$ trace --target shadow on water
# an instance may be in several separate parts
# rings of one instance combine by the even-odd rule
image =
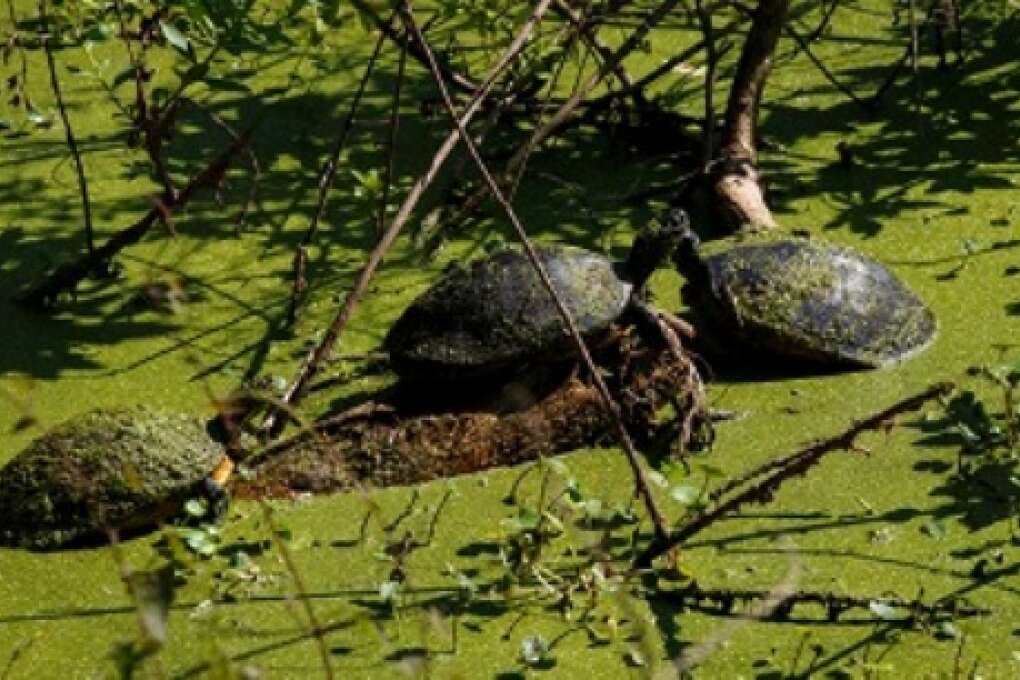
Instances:
[[[771,157],[768,169],[783,211],[782,196],[822,197],[842,207],[828,227],[877,234],[883,220],[920,208],[950,212],[967,209],[936,197],[936,192],[970,193],[977,188],[1012,190],[998,168],[1020,161],[1020,152],[1003,141],[1018,137],[1016,117],[1009,115],[1016,78],[987,76],[1017,56],[1014,19],[1005,22],[985,38],[993,44],[974,51],[962,66],[945,72],[928,67],[888,91],[881,110],[882,133],[854,146],[860,167],[847,169],[832,163],[798,171],[780,155]],[[276,257],[279,264],[262,275],[279,280],[278,305],[288,294],[290,254],[301,237],[313,211],[315,178],[352,95],[317,90],[314,81],[296,81],[293,86],[269,88],[272,100],[260,110],[261,122],[252,145],[264,170],[246,232],[225,218],[247,199],[248,171],[239,162],[221,196],[222,205],[205,197],[196,200],[174,225],[193,242],[195,251],[232,238],[255,242],[262,260]],[[595,128],[579,127],[534,159],[515,202],[532,234],[601,250],[612,235],[603,224],[643,225],[655,213],[650,205],[628,205],[621,200],[634,186],[668,179],[674,171],[666,157],[649,164],[647,156],[624,151]],[[67,370],[100,368],[84,356],[90,346],[166,334],[173,319],[139,320],[105,315],[104,295],[128,295],[123,283],[91,282],[63,309],[58,323],[25,314],[5,300],[3,311],[28,331],[14,337],[0,362],[0,370],[53,378]],[[383,68],[373,79],[308,270],[314,294],[327,295],[345,289],[376,237],[372,203],[363,198],[348,168],[377,168],[385,161],[382,149],[392,68]],[[16,206],[0,238],[0,288],[11,292],[39,279],[45,270],[81,251],[79,230],[54,227],[27,235],[18,220],[64,225],[77,219],[78,207],[71,192],[55,200],[25,200],[50,194],[42,180],[28,178],[6,183],[0,191],[0,202]],[[782,100],[770,102],[767,134],[786,144],[831,130],[834,122],[864,118],[857,104],[845,101],[814,109]],[[179,132],[169,145],[168,166],[179,179],[191,175],[226,142],[226,135],[194,108],[183,113]],[[408,187],[447,130],[443,118],[404,115],[398,141],[396,186]],[[208,111],[242,128],[258,107],[260,68],[253,67],[251,80],[224,84],[208,98]],[[104,198],[95,204],[105,234],[126,225],[146,206],[143,199]],[[67,155],[62,143],[28,137],[11,138],[11,157],[53,163]],[[484,219],[456,237],[479,247],[493,239],[513,241],[502,219]],[[316,56],[311,62],[324,71],[360,71],[362,56]],[[872,85],[887,76],[887,65],[842,71],[853,87]],[[255,361],[254,375],[277,328],[271,322],[265,336],[233,355]],[[769,366],[760,377],[739,370],[725,380],[773,379],[798,375],[787,367]],[[404,104],[435,95],[425,77],[411,77]],[[428,194],[419,215],[441,199],[442,189],[457,180],[447,171]],[[493,136],[488,150],[510,148],[521,132],[504,130]],[[89,153],[110,152],[125,136],[120,132],[93,142]],[[404,253],[393,258],[393,265],[416,265],[418,257]],[[246,43],[233,51],[261,65]],[[136,154],[123,168],[128,176],[139,173]],[[928,187],[924,198],[913,198],[918,183]],[[220,304],[237,304],[210,290]],[[281,57],[270,54],[262,59],[268,65]],[[157,228],[149,239],[166,238]]]
[[[823,199],[838,210],[825,229],[846,229],[874,237],[886,222],[906,212],[922,211],[937,224],[938,216],[970,213],[966,197],[978,190],[1015,191],[1015,185],[1003,174],[1012,172],[1020,161],[1020,151],[1013,142],[1020,132],[1020,125],[1013,109],[1020,87],[1015,71],[1003,68],[1020,58],[1015,36],[1020,21],[1015,16],[1002,21],[971,26],[971,33],[982,37],[963,63],[947,70],[924,64],[915,75],[906,71],[884,97],[875,115],[870,115],[857,104],[845,99],[831,106],[805,106],[797,101],[813,90],[794,91],[789,101],[771,101],[766,131],[784,144],[793,144],[800,138],[841,131],[854,152],[855,164],[850,168],[840,165],[835,147],[828,162],[820,158],[815,170],[803,164],[800,173],[781,154],[769,155],[768,163],[781,213],[784,197]],[[889,65],[879,63],[837,70],[838,77],[862,96],[869,94],[889,75]],[[863,139],[853,136],[856,125],[879,124],[880,131]]]
[[[219,251],[225,241],[243,241],[258,257],[263,288],[278,280],[276,301],[248,300],[228,290],[241,290],[250,282],[243,271],[224,272],[214,280],[200,281],[184,265],[141,259],[129,249],[122,256],[163,276],[188,279],[206,298],[192,302],[195,307],[210,304],[259,317],[270,328],[263,338],[236,352],[255,363],[254,374],[269,341],[281,335],[271,313],[255,313],[253,305],[282,309],[290,289],[290,255],[302,237],[314,209],[316,177],[349,104],[350,93],[331,94],[303,87],[274,94],[273,101],[261,109],[253,147],[263,169],[252,210],[241,227],[232,218],[248,198],[250,174],[243,157],[237,161],[217,199],[199,195],[174,221],[174,230],[188,239],[188,257]],[[88,281],[50,318],[26,312],[14,304],[11,294],[39,280],[47,270],[80,254],[83,248],[82,230],[66,228],[80,219],[80,207],[69,183],[65,195],[53,200],[35,200],[52,192],[43,180],[27,177],[0,186],[0,201],[9,207],[7,224],[0,234],[0,288],[5,292],[1,311],[23,331],[7,337],[0,373],[16,372],[53,379],[70,370],[113,368],[86,358],[93,346],[115,345],[124,340],[163,336],[174,330],[173,317],[152,318],[108,311],[124,304],[135,293],[129,280]],[[640,225],[652,215],[646,207],[635,208],[605,197],[619,193],[615,178],[620,158],[608,159],[608,146],[594,130],[575,130],[550,154],[538,156],[518,193],[517,207],[534,237],[567,241],[599,250],[609,235],[602,225],[621,221]],[[374,200],[364,198],[349,169],[379,167],[383,162],[384,126],[390,74],[376,77],[361,112],[306,271],[313,297],[332,296],[346,289],[376,238]],[[173,176],[183,183],[228,142],[225,134],[191,106],[182,114],[178,134],[169,142],[167,164]],[[400,128],[393,200],[401,199],[447,131],[444,119],[405,115]],[[150,207],[146,196],[125,197],[102,195],[92,203],[99,233],[105,236],[129,225]],[[220,91],[205,108],[240,129],[253,119],[258,99]],[[45,164],[60,162],[67,152],[60,143],[28,137],[11,139],[11,156]],[[482,219],[470,232],[458,231],[457,240],[476,243],[469,252],[480,256],[485,242],[514,240],[503,220]],[[447,170],[427,193],[419,214],[438,204],[446,187],[459,180]],[[651,178],[667,176],[667,163],[651,168],[632,155],[621,160]],[[386,261],[391,266],[420,267],[422,257],[413,252],[397,252]],[[434,93],[423,78],[409,85],[405,104]],[[136,154],[127,154],[125,177],[139,174],[145,166]],[[115,149],[123,136],[119,131],[88,150]],[[328,68],[358,70],[359,58],[332,61]],[[404,294],[387,282],[394,318]],[[146,238],[150,243],[167,239],[167,230],[157,225]],[[18,223],[53,225],[29,230]],[[266,259],[278,263],[266,268]]]

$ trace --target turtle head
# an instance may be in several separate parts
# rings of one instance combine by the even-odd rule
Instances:
[[[667,218],[668,227],[677,233],[675,245],[671,250],[672,259],[675,266],[685,277],[689,278],[697,272],[701,270],[702,264],[699,254],[700,240],[698,236],[691,227],[689,217],[685,211],[675,208],[670,211]]]
[[[668,256],[681,246],[684,239],[693,236],[688,215],[682,208],[672,208],[659,225],[644,228],[635,239],[627,260],[626,267],[628,277],[637,289],[642,288],[655,269],[662,265]]]

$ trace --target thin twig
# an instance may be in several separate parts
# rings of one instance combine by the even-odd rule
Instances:
[[[331,661],[330,652],[324,633],[324,629],[320,624],[309,597],[300,572],[286,543],[285,539],[281,536],[273,514],[272,508],[265,502],[261,502],[263,515],[286,567],[293,581],[298,599],[305,612],[310,635],[315,639],[325,677],[330,680],[334,677]]]
[[[251,144],[246,144],[243,149],[248,159],[252,174],[251,183],[246,201],[233,220],[234,224],[241,227],[256,204],[256,198],[258,190],[258,184],[262,176],[261,164]],[[187,99],[189,103],[205,115],[216,125],[222,129],[233,140],[238,140],[240,135],[226,120],[216,113],[199,104],[193,100]]]
[[[340,133],[335,141],[329,157],[319,172],[317,203],[308,227],[296,250],[292,272],[292,293],[286,315],[286,322],[289,327],[296,323],[298,311],[303,294],[307,288],[305,274],[308,254],[307,249],[313,242],[317,234],[319,224],[325,212],[329,193],[333,186],[343,150],[346,144],[368,83],[373,72],[385,40],[385,34],[381,32],[370,56],[347,115],[341,127]],[[393,23],[391,17],[387,25]]]
[[[554,10],[570,22],[581,39],[588,44],[594,53],[599,56],[603,63],[608,63],[612,58],[612,50],[600,41],[598,36],[588,18],[578,14],[565,0],[555,0]],[[643,92],[639,89],[633,89],[634,81],[621,62],[617,61],[611,68],[614,75],[619,81],[622,87],[627,88],[637,105],[644,103]]]
[[[791,477],[804,474],[826,454],[835,450],[856,450],[856,440],[861,433],[870,430],[882,430],[891,427],[895,417],[902,413],[916,410],[932,399],[944,396],[952,391],[953,385],[949,383],[938,383],[921,392],[906,398],[881,411],[855,422],[843,433],[814,442],[789,455],[761,466],[725,485],[721,491],[709,497],[717,503],[713,508],[695,516],[681,527],[673,531],[666,541],[655,539],[637,559],[635,565],[639,568],[647,568],[654,559],[681,544],[722,517],[749,503],[765,503],[771,501],[780,485]],[[767,473],[771,475],[724,501],[720,500],[724,494]]]
[[[828,27],[835,12],[839,5],[840,0],[831,0],[827,8],[823,10],[823,14],[818,25],[804,38],[809,44],[814,42],[819,39]]]
[[[460,129],[451,132],[435,154],[429,166],[411,189],[387,230],[380,238],[359,274],[354,286],[348,293],[343,304],[318,344],[309,351],[281,398],[282,405],[292,407],[300,401],[305,387],[318,371],[320,365],[333,351],[334,347],[366,290],[371,279],[386,253],[397,237],[426,189],[431,183],[460,138]],[[552,0],[540,0],[503,55],[468,103],[461,118],[461,128],[467,125],[480,108],[483,101],[498,78],[522,49],[549,6]],[[282,409],[272,408],[263,422],[263,429],[271,435],[277,434],[282,426]],[[360,6],[363,0],[351,0],[355,6]]]
[[[39,284],[31,288],[18,298],[27,305],[45,308],[51,306],[62,292],[74,290],[78,284],[92,273],[108,265],[111,259],[124,248],[140,241],[157,221],[164,218],[168,213],[183,208],[198,189],[217,186],[235,156],[247,146],[254,130],[254,123],[236,139],[187,184],[171,201],[159,203],[134,224],[116,233],[90,255],[84,255],[71,262],[60,265]]]
[[[692,670],[735,635],[738,630],[757,620],[765,620],[778,615],[789,607],[790,598],[795,592],[803,573],[803,566],[795,554],[790,554],[788,571],[780,582],[767,591],[763,591],[760,597],[751,601],[744,620],[732,620],[700,642],[684,649],[674,661],[674,666],[681,677],[689,675]]]
[[[716,82],[716,76],[719,58],[716,47],[716,42],[711,15],[711,8],[705,6],[705,0],[696,0],[696,6],[705,46],[707,61],[704,82],[704,108],[705,114],[703,132],[702,170],[707,171],[714,157],[715,119],[714,90]]]
[[[416,46],[409,43],[405,36],[400,35],[392,26],[392,16],[389,20],[385,20],[364,0],[352,0],[352,4],[361,15],[367,18],[388,38],[403,49],[408,49],[413,57],[427,67],[424,57]],[[455,71],[448,65],[443,64],[442,68],[444,79],[462,91],[473,95],[479,91],[480,85],[464,74]]]
[[[75,163],[76,170],[83,211],[87,256],[92,257],[95,249],[93,225],[88,184],[83,163],[62,94],[59,79],[50,41],[49,29],[48,24],[47,0],[39,0],[40,40],[46,57],[52,89],[64,128],[67,145]]]
[[[807,39],[799,34],[788,21],[784,26],[786,33],[795,40],[801,49],[827,80],[841,92],[848,96],[854,102],[869,112],[874,112],[874,102],[860,97],[848,86],[841,82],[813,52]]]
[[[585,365],[590,373],[606,409],[613,421],[621,444],[631,466],[638,492],[646,505],[658,538],[665,539],[668,534],[666,520],[656,503],[636,449],[625,426],[622,415],[591,355],[571,313],[557,292],[529,238],[522,223],[500,188],[457,115],[430,47],[418,28],[410,9],[410,0],[406,0],[399,11],[408,31],[412,33],[428,59],[431,71],[442,96],[444,106],[490,190],[514,227],[528,257],[553,301]]]
[[[387,210],[393,179],[400,120],[400,103],[402,86],[404,82],[407,58],[407,48],[405,43],[401,48],[396,80],[393,87],[389,125],[389,132],[387,140],[386,162],[379,205],[377,232],[381,235],[385,228]]]
[[[501,176],[504,182],[513,178],[522,164],[526,162],[533,149],[560,128],[584,101],[585,97],[601,83],[625,57],[635,50],[643,41],[652,28],[660,22],[679,4],[681,0],[665,0],[652,12],[644,20],[613,53],[606,58],[600,69],[572,94],[546,122],[537,128],[506,163]],[[489,195],[490,189],[487,185],[483,185],[465,201],[461,209],[452,221],[456,223],[476,210]]]
[[[884,594],[872,596],[846,595],[823,591],[798,590],[788,594],[785,603],[789,609],[798,604],[815,604],[824,608],[827,621],[835,623],[843,613],[855,609],[871,610],[872,606],[877,603],[889,608],[906,610],[908,615],[903,621],[914,621],[923,616],[926,622],[952,619],[982,617],[992,614],[990,609],[966,604],[954,599],[939,600],[929,603]],[[647,596],[651,599],[668,601],[681,606],[703,609],[711,608],[724,614],[731,614],[738,603],[747,603],[764,600],[770,595],[771,590],[739,589],[719,589],[703,588],[696,584],[680,590],[658,590]],[[789,615],[789,611],[784,607],[783,615]]]
[[[595,109],[607,108],[614,100],[630,94],[632,90],[643,90],[674,70],[678,66],[688,61],[705,47],[703,39],[669,58],[636,81],[631,87],[619,92],[607,94],[594,99],[589,102],[590,108]],[[741,24],[741,20],[735,19],[713,32],[718,36],[727,36]],[[726,42],[719,51],[718,57],[721,59],[728,50],[732,48],[732,43]]]

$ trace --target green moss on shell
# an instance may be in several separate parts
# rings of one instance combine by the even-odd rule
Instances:
[[[504,250],[464,267],[453,268],[406,310],[387,335],[386,344],[398,372],[406,378],[456,380],[492,376],[526,358],[570,354],[571,345],[557,308],[529,260],[518,250]],[[592,335],[604,330],[626,309],[632,287],[618,275],[615,263],[597,254],[578,248],[548,246],[537,249],[550,278],[584,335]]]
[[[936,334],[936,322],[930,310],[884,266],[851,250],[809,242],[774,238],[767,240],[759,238],[720,250],[719,246],[705,259],[710,290],[700,291],[700,307],[740,343],[780,354],[826,362],[839,362],[867,366],[880,366],[904,359],[927,346]]]
[[[0,543],[38,549],[58,548],[78,540],[102,535],[107,528],[129,529],[151,525],[173,514],[222,457],[222,449],[209,437],[199,419],[181,414],[161,414],[142,408],[106,411],[97,410],[56,427],[38,438],[0,470]]]

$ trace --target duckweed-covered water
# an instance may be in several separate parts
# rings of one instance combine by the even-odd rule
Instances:
[[[862,438],[870,453],[834,453],[808,475],[785,484],[774,502],[722,521],[684,547],[681,567],[705,587],[768,588],[795,572],[798,587],[877,596],[965,597],[995,613],[942,631],[902,630],[868,614],[826,625],[822,610],[799,609],[791,622],[750,622],[607,597],[604,620],[592,631],[531,596],[476,598],[453,620],[436,593],[463,592],[503,575],[494,546],[517,510],[503,502],[518,472],[504,470],[429,486],[274,503],[276,520],[320,622],[330,622],[324,643],[340,676],[403,677],[427,649],[432,677],[623,677],[661,670],[689,644],[718,639],[696,677],[962,677],[1011,678],[1020,673],[1020,553],[1016,540],[1016,494],[1009,464],[986,464],[973,484],[953,476],[960,443],[936,430],[940,411],[934,406],[891,431]],[[117,259],[125,270],[116,282],[90,282],[49,317],[14,306],[8,295],[82,249],[81,219],[74,174],[59,127],[37,131],[10,105],[2,114],[13,125],[0,134],[0,461],[9,459],[45,427],[94,408],[139,404],[209,416],[220,397],[251,375],[289,376],[351,282],[376,234],[368,203],[344,169],[310,262],[311,303],[292,333],[281,329],[292,256],[314,206],[314,179],[349,101],[370,43],[351,23],[318,52],[246,49],[217,64],[246,88],[194,92],[212,112],[240,126],[258,112],[262,119],[253,145],[263,167],[254,208],[241,226],[233,218],[249,190],[243,165],[231,174],[220,205],[206,195],[174,220],[174,237],[161,228]],[[777,367],[720,365],[709,392],[714,406],[747,415],[720,426],[710,465],[732,474],[847,424],[939,379],[977,386],[967,367],[1010,362],[1017,357],[1017,184],[1020,174],[1016,17],[968,33],[969,57],[961,67],[938,72],[931,57],[887,92],[875,117],[837,93],[793,42],[783,42],[766,98],[763,133],[773,145],[763,158],[780,222],[883,260],[932,307],[941,325],[936,343],[920,356],[894,368],[819,376],[793,375]],[[239,502],[219,541],[223,559],[191,559],[181,568],[166,648],[144,672],[171,677],[218,676],[221,660],[261,668],[268,677],[313,677],[320,669],[316,647],[304,634],[303,611],[287,599],[294,586],[259,505]],[[40,553],[0,549],[0,675],[7,677],[97,677],[113,672],[116,646],[137,637],[136,617],[110,549]],[[633,231],[654,214],[653,206],[622,204],[623,195],[670,177],[669,167],[649,151],[630,154],[594,130],[581,129],[556,142],[532,162],[515,203],[536,238],[622,252]],[[92,76],[64,73],[69,111],[84,150],[100,239],[140,217],[155,190],[141,153],[124,146],[125,122]],[[341,353],[376,349],[390,323],[449,261],[467,259],[511,235],[502,219],[487,219],[457,236],[425,267],[406,240],[391,254],[342,341]],[[827,38],[813,48],[841,81],[863,94],[875,91],[903,51],[903,39],[888,32],[888,8],[871,3],[840,7]],[[419,119],[413,97],[431,93],[422,72],[413,65],[398,155],[398,185],[405,190],[443,136],[442,120]],[[563,461],[589,497],[624,504],[632,488],[620,453],[600,450],[570,454]],[[379,147],[396,55],[387,53],[373,82],[346,167],[380,167]],[[173,172],[191,171],[226,141],[199,111],[190,110],[170,146]],[[380,604],[380,587],[393,579],[394,560],[384,554],[384,528],[425,536],[431,514],[450,489],[433,540],[400,565],[407,579],[392,606]],[[151,535],[125,543],[125,560],[138,569],[160,565],[172,551]],[[683,25],[655,34],[650,51],[632,66],[641,73],[690,37]],[[308,413],[344,403],[381,383],[369,376],[307,402]],[[524,668],[521,643],[537,634],[552,643],[548,670]],[[33,54],[29,89],[38,109],[53,116],[43,60]],[[679,276],[663,271],[652,280],[659,304],[678,309]],[[663,94],[671,102],[697,90],[700,80],[678,73]],[[93,68],[78,49],[58,52],[61,67]],[[848,169],[837,162],[837,142],[851,144],[857,163]],[[629,633],[644,627],[646,643],[611,635],[617,622]],[[153,285],[182,293],[169,305],[150,294]],[[579,528],[577,542],[595,544],[601,532]],[[1000,409],[998,392],[981,387],[990,409]],[[113,47],[101,47],[95,58],[122,59]],[[356,365],[339,361],[330,371],[352,372]],[[539,493],[532,477],[521,493]],[[260,106],[248,92],[266,93]]]

